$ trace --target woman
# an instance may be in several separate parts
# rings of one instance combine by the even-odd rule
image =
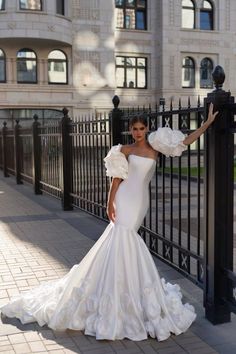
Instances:
[[[131,145],[112,147],[105,160],[108,175],[113,177],[108,200],[107,212],[110,222],[103,234],[79,264],[74,266],[66,276],[59,280],[43,284],[11,301],[1,308],[2,313],[9,317],[18,317],[23,324],[36,321],[42,326],[46,324],[52,329],[63,330],[69,328],[75,330],[84,330],[86,334],[96,336],[97,339],[108,339],[112,340],[127,338],[134,340],[144,340],[149,335],[160,340],[166,340],[172,332],[177,335],[187,330],[196,317],[193,307],[188,304],[182,305],[180,289],[177,285],[172,285],[160,279],[158,272],[151,256],[145,244],[137,232],[148,209],[148,186],[155,170],[156,159],[159,151],[168,155],[179,155],[206,130],[214,120],[217,112],[213,114],[213,107],[211,104],[207,121],[198,129],[187,137],[178,131],[173,131],[168,128],[160,128],[149,136],[149,142],[146,141],[147,123],[143,118],[135,118],[131,123],[131,131],[135,142]]]

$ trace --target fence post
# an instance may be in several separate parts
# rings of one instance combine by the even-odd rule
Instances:
[[[15,171],[16,183],[18,184],[22,184],[20,171],[21,167],[21,160],[22,156],[21,155],[20,145],[19,128],[20,130],[19,120],[16,120],[16,122],[14,130],[14,148],[15,166]]]
[[[233,103],[234,99],[229,92],[225,92],[222,88],[225,76],[222,68],[217,66],[212,74],[216,89],[206,97],[204,101],[205,113],[207,115],[210,101],[214,104],[214,111],[219,111],[215,121],[206,134],[205,157],[205,199],[204,203],[205,211],[205,240],[204,244],[205,250],[205,273],[204,296],[205,315],[208,320],[214,324],[218,324],[230,321],[230,310],[224,300],[228,298],[230,290],[228,281],[224,273],[225,268],[232,269],[233,263],[233,174],[234,137],[229,129],[233,122],[233,116],[227,107],[227,103]]]
[[[64,115],[60,123],[61,127],[62,150],[61,153],[61,163],[62,173],[61,180],[62,200],[62,204],[63,210],[68,211],[73,209],[72,202],[71,191],[72,193],[72,167],[73,169],[72,160],[72,137],[70,136],[71,120],[68,115],[68,110],[69,109],[65,108],[62,110]]]
[[[33,181],[34,193],[37,194],[42,194],[42,192],[40,188],[41,172],[41,141],[39,135],[39,128],[40,124],[38,121],[38,116],[35,114],[33,117],[34,121],[32,126],[33,144]]]
[[[110,114],[111,128],[111,145],[116,145],[120,143],[121,143],[121,125],[120,121],[123,114],[122,109],[121,111],[118,107],[120,102],[119,96],[115,95],[112,100],[114,107]]]
[[[9,175],[7,169],[7,160],[6,141],[7,127],[7,123],[5,122],[3,123],[2,134],[2,153],[3,169],[3,173],[4,177],[9,177]]]

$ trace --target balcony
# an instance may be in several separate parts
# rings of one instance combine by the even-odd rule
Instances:
[[[20,11],[14,12],[0,11],[0,40],[3,39],[13,38],[36,39],[44,40],[55,41],[69,45],[73,44],[72,43],[72,24],[70,19],[64,16],[59,15],[51,14],[41,11]]]

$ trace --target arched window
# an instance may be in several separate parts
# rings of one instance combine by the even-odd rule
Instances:
[[[20,10],[23,10],[42,11],[42,0],[20,0]]]
[[[0,11],[5,10],[5,0],[0,0]]]
[[[37,59],[36,55],[34,51],[30,49],[22,49],[18,51],[17,56],[17,82],[20,83],[37,83]]]
[[[54,50],[49,53],[48,58],[48,83],[51,84],[67,84],[68,82],[67,67],[67,58],[65,54],[62,51],[58,50]]]
[[[182,28],[187,28],[191,29],[195,28],[195,6],[193,1],[191,0],[182,0]]]
[[[213,68],[213,64],[212,60],[208,58],[203,58],[205,59],[202,59],[200,67],[200,87],[203,88],[212,88],[213,86],[212,74]]]
[[[5,53],[0,48],[0,82],[6,82],[6,62]]]
[[[202,4],[202,8],[200,10],[200,29],[203,30],[213,30],[213,7],[210,1],[206,0],[204,0]]]
[[[189,57],[185,57],[183,60],[182,67],[182,87],[190,88],[194,88],[195,86],[195,64],[193,59]]]

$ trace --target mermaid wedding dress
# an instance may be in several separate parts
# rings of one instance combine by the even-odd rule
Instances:
[[[37,321],[41,327],[46,324],[51,328],[57,330],[71,329],[76,330],[84,330],[85,334],[94,336],[98,339],[107,339],[111,340],[127,338],[138,341],[146,339],[148,335],[155,337],[159,340],[166,340],[172,332],[177,335],[187,330],[196,317],[193,306],[186,304],[182,304],[180,290],[178,285],[171,285],[160,278],[154,262],[150,253],[144,242],[137,232],[147,211],[149,203],[148,185],[154,173],[156,162],[150,158],[133,155],[129,155],[128,160],[120,150],[121,144],[112,148],[105,159],[108,176],[123,178],[115,197],[116,213],[115,223],[110,223],[99,239],[79,264],[73,266],[69,273],[59,280],[45,283],[17,297],[1,308],[2,313],[9,317],[17,317],[24,323]],[[180,141],[175,142],[170,152],[171,143],[165,134],[167,141],[168,154],[181,153],[186,147]],[[156,136],[150,135],[149,142],[154,144],[156,149],[163,150],[156,142]]]

